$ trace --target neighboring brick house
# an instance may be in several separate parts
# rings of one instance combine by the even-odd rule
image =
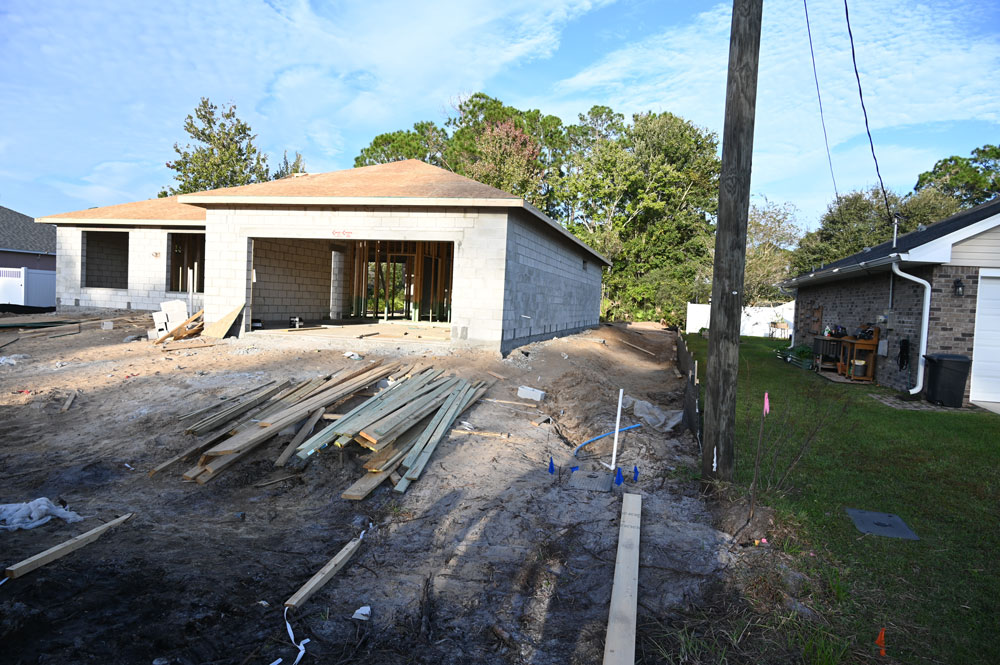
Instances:
[[[58,225],[59,253],[57,288],[60,308],[87,306],[156,309],[165,298],[186,296],[191,286],[208,322],[216,321],[244,302],[240,331],[249,331],[253,319],[278,323],[298,315],[312,322],[384,318],[449,324],[453,343],[491,347],[504,352],[523,344],[599,324],[602,268],[608,261],[521,198],[414,159],[323,174],[302,174],[275,181],[55,215],[40,221]]]
[[[0,268],[20,268],[24,267],[36,270],[55,270],[56,258],[56,228],[51,225],[35,224],[33,218],[0,205]]]
[[[819,334],[828,326],[841,325],[850,331],[867,324],[879,326],[883,343],[876,360],[875,379],[880,384],[916,394],[926,387],[925,354],[964,354],[972,359],[971,375],[965,390],[965,402],[983,403],[994,410],[1000,402],[1000,198],[948,218],[782,283],[783,288],[796,290],[795,344],[812,344],[812,335]]]

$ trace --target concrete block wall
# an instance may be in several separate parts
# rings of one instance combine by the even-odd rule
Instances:
[[[206,317],[209,322],[220,318],[241,302],[250,302],[251,247],[255,238],[287,238],[341,240],[403,240],[446,241],[455,243],[455,273],[452,318],[452,338],[456,343],[499,348],[501,342],[507,213],[505,209],[473,208],[381,206],[377,207],[347,206],[237,206],[229,208],[208,208],[206,223],[206,253],[211,259],[206,267]]]
[[[129,232],[83,231],[83,279],[85,287],[127,289],[129,274]]]
[[[508,226],[502,349],[504,353],[529,342],[574,332],[599,325],[602,272],[602,267],[592,256],[553,230],[542,227],[520,210],[511,214]]]
[[[352,287],[351,280],[355,248],[353,243],[342,243],[335,246],[332,253],[330,295],[330,317],[335,320],[349,317],[351,313],[351,303]]]
[[[167,229],[88,228],[59,226],[57,230],[56,292],[58,309],[63,310],[81,307],[99,307],[156,311],[163,300],[180,299],[187,301],[187,293],[167,292],[166,263],[168,254]],[[110,231],[128,235],[127,273],[127,288],[88,287],[84,285],[85,263],[87,259],[83,234],[88,231]],[[202,294],[195,294],[192,305],[196,310],[202,308]]]
[[[330,240],[314,240],[261,238],[255,240],[253,254],[253,269],[255,277],[252,287],[252,304],[254,317],[267,321],[286,321],[291,316],[300,316],[310,322],[329,318],[331,307],[331,272],[332,250]]]
[[[851,333],[863,323],[873,323],[881,328],[880,338],[887,340],[887,356],[877,356],[875,377],[879,384],[900,390],[907,390],[915,385],[919,358],[921,314],[923,299],[923,288],[914,282],[895,276],[893,282],[893,309],[887,323],[877,324],[878,317],[889,313],[889,273],[881,272],[861,277],[799,288],[796,296],[795,343],[812,346],[812,337],[808,330],[813,327],[812,312],[819,307],[823,308],[819,329],[823,330],[825,326],[842,325]],[[927,353],[961,353],[971,357],[975,323],[976,285],[978,281],[978,268],[950,266],[936,266],[919,268],[904,268],[905,272],[928,281],[932,286]],[[909,340],[909,362],[904,369],[899,368],[900,342],[903,338]],[[960,277],[966,285],[964,298],[958,298],[952,294],[952,282]],[[968,401],[969,385],[967,381],[965,393]]]

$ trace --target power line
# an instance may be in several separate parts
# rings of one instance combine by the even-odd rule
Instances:
[[[892,221],[892,214],[887,195],[879,168],[869,124],[866,108],[864,102],[861,83],[856,60],[855,46],[849,18],[848,1],[844,0],[845,15],[851,47],[852,59],[859,92],[859,96],[864,116],[865,125],[877,174],[887,214],[888,219]]]
[[[834,173],[830,148],[827,132],[819,84],[814,50],[807,5],[807,0],[803,0],[808,38],[816,91],[827,156],[830,173],[837,201],[839,201],[839,193]]]

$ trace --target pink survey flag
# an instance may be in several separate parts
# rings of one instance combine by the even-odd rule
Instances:
[[[770,409],[769,402],[769,397],[767,392],[765,392],[764,401],[763,413],[765,415],[769,414]]]

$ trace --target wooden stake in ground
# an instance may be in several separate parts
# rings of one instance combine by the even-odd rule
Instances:
[[[702,468],[702,479],[734,480],[735,414],[740,322],[743,303],[744,277],[760,35],[761,31],[762,0],[734,0],[733,8],[719,197],[710,322]]]
[[[56,560],[96,540],[107,531],[131,518],[134,513],[129,513],[84,533],[56,546],[7,568],[5,574],[7,578],[14,579]]]
[[[66,412],[71,406],[77,394],[76,391],[72,391],[60,409],[60,412]]]
[[[317,591],[324,585],[348,562],[360,546],[362,538],[354,538],[346,545],[318,572],[290,598],[284,603],[285,607],[299,608]]]
[[[623,499],[617,554],[603,661],[603,665],[633,665],[635,661],[635,650],[641,509],[641,495],[625,493]]]

